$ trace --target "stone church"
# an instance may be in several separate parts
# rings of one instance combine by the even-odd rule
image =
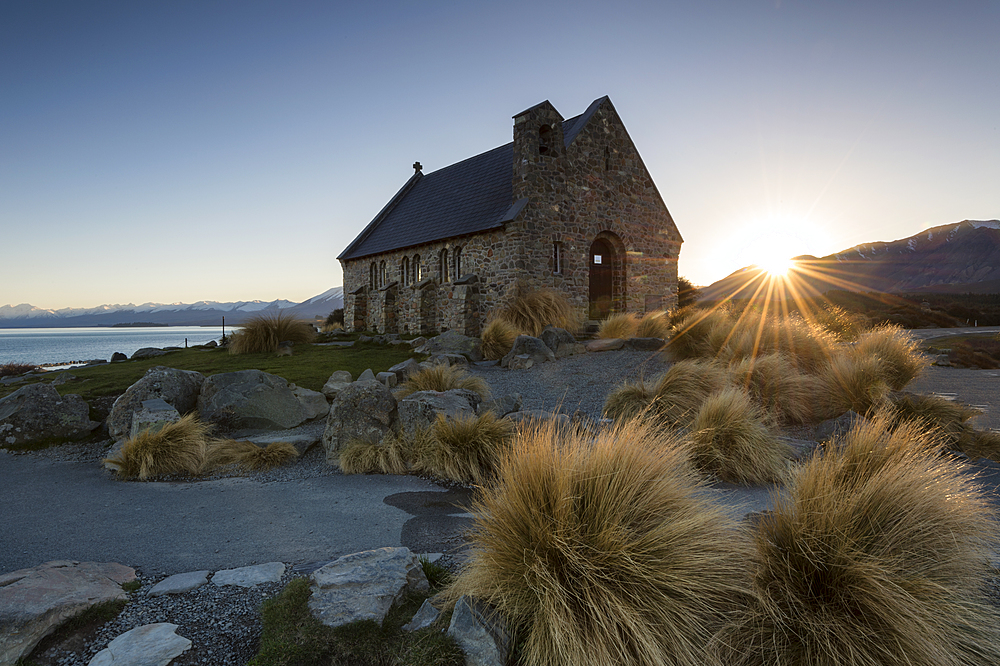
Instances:
[[[596,99],[584,113],[566,120],[547,100],[514,116],[512,142],[425,175],[417,162],[414,174],[338,258],[343,267],[346,327],[350,330],[427,334],[452,330],[478,336],[489,315],[517,281],[533,288],[550,288],[566,294],[585,320],[600,320],[615,312],[644,313],[677,305],[677,263],[682,239],[636,148],[609,97]]]

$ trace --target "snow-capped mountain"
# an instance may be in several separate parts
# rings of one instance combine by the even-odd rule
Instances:
[[[219,323],[224,315],[228,324],[238,324],[253,316],[270,311],[281,311],[306,319],[325,316],[335,309],[343,307],[343,287],[336,287],[300,303],[281,299],[269,302],[256,300],[252,301],[230,302],[201,301],[191,304],[176,303],[172,304],[151,303],[102,305],[89,308],[66,308],[55,310],[39,308],[28,304],[0,306],[0,328],[91,326],[106,326],[122,323],[143,322],[176,325],[202,325]]]

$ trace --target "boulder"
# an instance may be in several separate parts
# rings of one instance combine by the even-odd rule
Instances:
[[[201,346],[211,349],[218,347],[218,343],[215,340],[211,340]]]
[[[559,425],[568,426],[571,422],[570,417],[566,414],[550,412],[543,410],[526,410],[509,413],[504,417],[509,419],[518,425],[523,425],[532,422],[551,420],[555,420]]]
[[[623,349],[622,348],[626,342],[622,339],[598,339],[592,340],[586,343],[585,346],[587,352],[599,352]]]
[[[331,375],[322,388],[321,391],[328,401],[333,401],[341,390],[354,381],[350,371],[340,371],[336,371]]]
[[[536,364],[556,360],[555,354],[540,338],[524,335],[519,335],[514,342],[510,352],[501,359],[501,367],[510,367],[511,360],[519,356],[527,356]]]
[[[304,454],[322,440],[320,434],[310,434],[306,433],[298,434],[290,434],[284,435],[272,433],[265,434],[247,437],[246,440],[251,442],[265,449],[270,443],[289,443],[296,449],[300,456]]]
[[[631,338],[626,341],[624,347],[631,350],[640,351],[648,351],[653,352],[661,350],[665,344],[665,340],[661,338]]]
[[[410,358],[389,368],[389,372],[394,372],[397,376],[398,382],[405,382],[411,375],[420,370],[420,364],[414,359]]]
[[[362,552],[342,557],[316,570],[310,576],[312,594],[308,603],[312,615],[327,626],[335,627],[359,620],[373,620],[380,625],[394,603],[409,593],[429,590],[429,585],[418,557],[403,546]]]
[[[372,381],[376,381],[376,377],[372,370],[369,368],[364,371],[361,374],[358,378],[357,382]]]
[[[307,420],[309,414],[283,378],[256,370],[243,370],[214,375],[205,380],[197,402],[199,414],[203,420],[219,423],[232,428],[291,429]]]
[[[427,343],[427,338],[421,336],[408,341],[407,342],[411,348],[415,349]]]
[[[445,392],[429,391],[420,391],[412,393],[401,400],[398,405],[399,424],[402,431],[411,435],[419,429],[426,429],[433,425],[440,414],[450,419],[475,415],[481,398],[477,393],[464,389],[453,389]]]
[[[161,366],[157,366],[149,369],[143,377],[131,386],[115,401],[107,420],[109,435],[117,440],[127,437],[131,429],[133,415],[140,410],[143,402],[151,399],[160,398],[173,407],[181,414],[186,414],[197,407],[199,393],[206,378],[201,373],[181,370]]]
[[[430,599],[425,599],[420,607],[409,623],[405,624],[400,628],[404,631],[417,631],[431,626],[440,616],[440,611],[432,604]]]
[[[534,366],[534,362],[530,355],[524,354],[511,357],[505,357],[506,362],[506,367],[510,370],[516,370],[529,369]]]
[[[156,584],[147,594],[151,597],[161,596],[165,594],[179,594],[191,591],[207,584],[210,571],[206,570],[189,572],[172,575]]]
[[[52,386],[60,386],[70,381],[77,379],[75,375],[67,372],[60,372],[57,376],[51,383]]]
[[[156,433],[166,425],[180,420],[180,415],[178,411],[165,401],[158,398],[143,401],[140,409],[133,414],[131,427],[129,433],[130,440],[136,437],[143,431]]]
[[[169,351],[156,348],[141,348],[133,353],[130,358],[133,360],[138,360],[166,355]]]
[[[379,372],[376,376],[376,380],[383,384],[389,388],[394,388],[398,383],[398,376],[394,372],[390,372]]]
[[[469,360],[461,354],[447,353],[435,354],[428,359],[430,363],[437,365],[459,366],[467,368],[469,365]]]
[[[506,394],[501,398],[491,401],[487,407],[488,410],[493,412],[498,418],[520,411],[523,401],[521,394],[516,393]]]
[[[506,666],[512,642],[512,633],[498,613],[486,604],[467,596],[463,596],[456,602],[447,634],[459,644],[465,654],[465,665],[470,666]]]
[[[249,588],[261,584],[279,582],[285,571],[285,566],[281,561],[254,565],[219,571],[212,576],[212,583],[217,586],[235,585],[240,587]]]
[[[66,561],[51,561],[36,567],[0,575],[0,664],[13,664],[20,658],[28,656],[41,639],[67,620],[100,603],[127,597],[121,585],[136,579],[135,570],[120,564]]]
[[[585,344],[576,342],[571,344],[565,343],[561,343],[556,351],[556,358],[563,358],[574,355],[586,353],[587,350]]]
[[[128,356],[126,354],[119,352],[114,352],[111,357],[111,362],[118,362],[128,360]]]
[[[359,380],[344,388],[331,406],[322,440],[328,462],[333,462],[337,459],[340,448],[352,439],[356,438],[368,441],[380,441],[387,433],[398,431],[397,402],[388,387],[376,381],[363,381]]]
[[[87,666],[167,666],[173,659],[192,647],[192,641],[175,633],[179,626],[171,623],[155,623],[137,627],[118,636],[109,643],[107,648],[97,653]]]
[[[32,384],[21,388],[0,400],[0,446],[18,446],[55,440],[78,439],[85,437],[100,426],[99,422],[91,421],[89,417],[89,406],[80,396],[71,394],[62,397],[55,388],[47,384]]]
[[[482,349],[482,343],[480,339],[463,335],[454,331],[448,331],[426,341],[421,347],[417,348],[417,352],[426,353],[432,355],[454,353],[463,355],[470,361],[478,361],[483,360]]]
[[[310,420],[327,416],[329,409],[329,403],[325,395],[322,393],[296,386],[290,385],[293,394],[300,403],[305,413],[306,420]]]
[[[548,325],[541,333],[538,337],[552,352],[557,354],[560,345],[575,345],[576,341],[573,335],[564,329]]]

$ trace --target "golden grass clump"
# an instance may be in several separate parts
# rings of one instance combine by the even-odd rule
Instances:
[[[447,419],[441,414],[432,427],[430,435],[415,450],[415,469],[448,479],[480,485],[484,484],[493,476],[496,465],[507,449],[514,433],[513,423],[508,419],[499,419],[490,411],[483,414]]]
[[[134,438],[126,441],[118,455],[103,461],[117,466],[117,472],[121,477],[144,479],[163,475],[183,473],[194,475],[201,474],[205,467],[208,442],[212,426],[199,420],[194,414],[189,414],[155,432],[143,431]]]
[[[627,339],[635,337],[639,321],[638,317],[631,313],[616,313],[601,321],[597,334],[597,338],[608,339]]]
[[[764,423],[757,409],[743,390],[735,387],[727,387],[708,397],[703,403],[692,421],[688,437],[695,466],[704,472],[714,474],[723,481],[744,484],[758,484],[783,481],[788,474],[790,458],[793,452],[790,446],[776,439]]]
[[[229,350],[231,354],[245,354],[277,351],[280,342],[289,341],[297,344],[311,342],[315,337],[315,330],[310,322],[296,318],[289,314],[279,311],[275,313],[259,315],[250,319],[243,324],[240,330],[230,336]]]
[[[882,405],[889,393],[889,387],[885,380],[885,373],[882,360],[878,357],[844,353],[840,353],[832,358],[829,364],[820,375],[822,389],[817,396],[815,404],[820,418],[830,418],[838,416],[850,410],[863,414]]]
[[[609,393],[604,404],[603,411],[607,417],[615,419],[630,419],[642,416],[645,412],[649,411],[657,396],[655,383],[641,380],[633,382],[626,382]]]
[[[438,364],[431,367],[419,370],[410,375],[397,391],[397,397],[401,398],[416,392],[427,390],[442,392],[453,389],[464,389],[472,391],[480,395],[484,401],[490,398],[490,389],[485,380],[469,373],[464,369],[458,366],[450,366],[443,364]]]
[[[561,428],[549,421],[523,431],[501,462],[495,483],[484,489],[475,512],[470,559],[447,592],[452,599],[466,593],[487,601],[513,626],[522,664],[529,666],[587,664],[700,666],[706,659],[706,647],[714,631],[746,591],[743,539],[731,518],[706,496],[700,478],[689,464],[684,446],[676,439],[663,437],[652,425],[631,420],[598,432]]]
[[[634,337],[647,338],[656,338],[665,339],[669,336],[671,327],[669,318],[664,311],[655,311],[644,314],[639,320]]]
[[[682,360],[696,358],[714,358],[726,342],[735,323],[729,310],[725,308],[719,308],[708,310],[696,308],[692,310],[674,326],[666,346],[666,353],[672,360]]]
[[[817,377],[801,372],[789,362],[788,357],[780,353],[773,353],[755,358],[746,358],[730,365],[729,370],[733,383],[744,388],[764,411],[778,421],[790,423],[812,423],[817,417],[815,406],[816,397],[820,393],[822,385]]]
[[[657,420],[662,425],[671,427],[687,425],[708,396],[728,385],[729,381],[726,370],[714,363],[705,360],[693,359],[675,363],[664,373],[649,381],[627,382],[612,391],[605,400],[604,412],[609,418],[619,419],[640,416]]]
[[[719,661],[737,666],[789,665],[870,666],[894,665],[951,666],[1000,663],[1000,615],[982,596],[987,584],[997,525],[995,514],[984,490],[964,470],[961,462],[938,454],[939,442],[918,424],[910,423],[893,428],[891,416],[882,413],[856,426],[838,444],[818,453],[796,473],[786,495],[778,498],[775,510],[758,522],[752,568],[754,595],[750,604],[716,637]]]
[[[859,335],[872,326],[868,317],[859,313],[850,313],[839,307],[831,304],[827,304],[820,310],[811,314],[816,323],[843,341],[855,341]]]
[[[838,346],[837,337],[815,323],[811,323],[795,315],[782,316],[746,311],[733,329],[725,346],[718,354],[719,358],[726,361],[754,358],[773,353],[783,353],[790,363],[802,372],[815,372],[826,365]]]
[[[488,360],[497,360],[501,359],[510,352],[520,332],[513,324],[502,318],[496,318],[489,322],[483,330],[481,336],[483,357]]]
[[[918,342],[898,326],[887,325],[872,329],[860,335],[852,350],[855,355],[881,359],[884,378],[891,390],[900,391],[929,365],[929,361],[918,349]]]
[[[390,435],[380,442],[374,442],[358,439],[354,439],[346,443],[339,453],[339,465],[344,474],[364,474],[377,473],[402,475],[409,472],[409,462],[412,458],[412,443],[402,436],[396,435]]]
[[[238,461],[246,469],[258,471],[270,470],[284,465],[296,459],[299,455],[297,449],[289,442],[272,442],[265,447],[255,446],[255,451],[250,451]]]
[[[890,396],[891,412],[897,423],[905,421],[916,421],[926,427],[934,429],[940,435],[943,445],[951,449],[964,453],[973,459],[982,457],[1000,462],[1000,432],[978,430],[967,421],[982,412],[978,409],[934,395],[922,395],[903,393]]]
[[[497,314],[497,319],[504,319],[522,333],[537,337],[548,324],[576,333],[580,326],[580,316],[563,293],[549,289],[539,289],[533,290],[518,281],[514,286]]]

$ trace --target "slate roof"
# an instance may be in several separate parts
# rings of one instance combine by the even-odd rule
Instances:
[[[527,200],[513,201],[513,142],[507,144],[428,174],[415,173],[410,179],[338,258],[342,260],[354,259],[501,227],[522,209]],[[583,114],[563,121],[564,144],[568,146],[607,97],[594,101]]]

